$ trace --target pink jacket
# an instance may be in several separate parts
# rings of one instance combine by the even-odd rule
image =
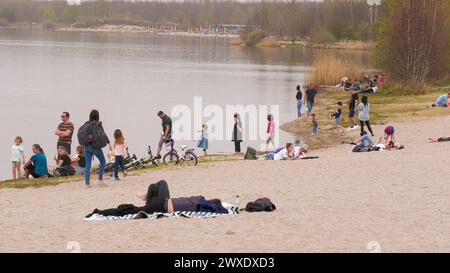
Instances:
[[[274,121],[269,121],[268,124],[267,130],[267,134],[271,135],[272,137],[275,133],[275,125]]]

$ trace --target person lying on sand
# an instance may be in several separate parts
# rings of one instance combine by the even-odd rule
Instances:
[[[304,158],[307,153],[307,149],[308,149],[307,145],[297,146],[295,146],[291,143],[287,143],[285,147],[275,150],[274,152],[263,155],[261,158],[267,160],[296,160]]]
[[[145,202],[145,206],[139,207],[127,204],[121,205],[116,208],[101,210],[96,209],[90,214],[85,217],[88,218],[95,214],[100,214],[104,216],[121,216],[138,213],[142,211],[151,214],[156,212],[167,213],[171,213],[177,211],[197,212],[198,211],[221,213],[228,213],[228,210],[223,207],[221,201],[218,199],[207,200],[202,196],[180,197],[171,199],[168,184],[164,179],[159,182],[149,185],[147,192],[137,194],[138,198]]]
[[[437,138],[428,138],[427,141],[428,143],[441,142],[445,142],[450,141],[450,136],[446,137]]]
[[[444,94],[438,97],[435,102],[430,105],[433,107],[448,107],[450,103],[449,99],[450,95],[450,91],[448,94]]]

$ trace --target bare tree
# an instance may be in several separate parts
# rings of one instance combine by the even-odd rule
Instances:
[[[418,89],[422,87],[433,66],[438,65],[447,66],[449,42],[449,24],[448,1],[444,0],[390,0],[388,8],[388,13],[385,24],[385,28],[382,34],[381,44],[383,55],[383,62],[385,66],[394,78],[399,79],[404,86],[409,86]]]

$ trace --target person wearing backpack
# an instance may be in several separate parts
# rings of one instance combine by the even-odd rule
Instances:
[[[91,165],[94,155],[100,161],[99,172],[99,181],[103,181],[103,177],[105,166],[105,158],[103,153],[102,148],[109,146],[109,150],[112,150],[112,147],[108,138],[103,128],[102,122],[99,119],[99,112],[96,110],[92,110],[90,113],[89,120],[82,126],[80,128],[78,132],[78,139],[80,144],[85,146],[85,158],[86,162],[85,171],[85,182],[86,186],[90,187],[90,177]]]

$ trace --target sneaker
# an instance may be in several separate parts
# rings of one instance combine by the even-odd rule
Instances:
[[[117,181],[119,181],[121,179],[117,177],[117,178],[114,179]]]

